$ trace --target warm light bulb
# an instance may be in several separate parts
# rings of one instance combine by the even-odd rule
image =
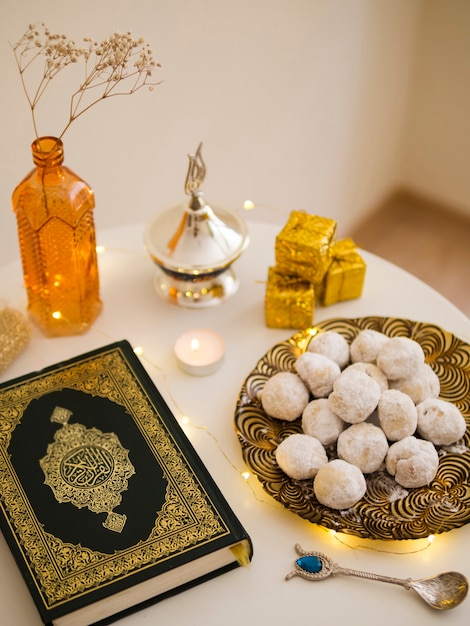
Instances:
[[[61,319],[62,316],[60,311],[55,311],[52,313],[52,317],[57,320]]]
[[[106,247],[101,245],[97,245],[96,248],[96,250],[97,254],[101,254],[105,252],[106,251]]]
[[[431,543],[435,540],[435,535],[429,535],[428,538],[428,542]]]
[[[250,472],[246,471],[245,471],[242,473],[242,477],[246,480],[248,480],[249,479],[251,475]]]
[[[200,345],[200,343],[198,339],[196,338],[192,338],[190,344],[191,350],[196,351],[199,349]]]
[[[143,352],[143,347],[141,346],[136,346],[134,349],[134,353],[138,356],[142,356]]]
[[[254,203],[250,200],[246,200],[243,205],[243,208],[246,210],[251,210],[255,208],[255,207]]]

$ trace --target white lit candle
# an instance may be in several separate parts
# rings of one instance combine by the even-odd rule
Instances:
[[[205,376],[213,373],[218,370],[223,361],[225,349],[225,344],[223,338],[216,332],[206,329],[193,329],[182,334],[176,341],[174,350],[179,367],[185,372],[194,376]]]

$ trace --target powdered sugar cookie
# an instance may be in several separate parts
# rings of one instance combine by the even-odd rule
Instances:
[[[333,383],[337,379],[341,372],[339,365],[324,355],[312,352],[305,352],[296,359],[295,368],[300,377],[310,390],[315,397],[327,397],[330,393],[333,387]]]
[[[389,441],[397,441],[415,433],[418,419],[416,406],[410,396],[396,389],[390,389],[383,392],[378,403],[377,412],[380,425]]]
[[[364,495],[366,491],[366,482],[363,474],[359,468],[341,459],[335,459],[320,467],[315,477],[313,485],[315,495],[318,501],[325,506],[335,509],[342,510],[350,508],[360,500]]]
[[[397,389],[410,396],[416,405],[428,398],[437,398],[440,393],[440,382],[437,375],[428,363],[423,363],[421,367],[413,374],[409,377],[393,381],[389,381],[390,388]]]
[[[379,384],[364,372],[357,369],[350,369],[348,368],[341,373],[334,383],[332,392],[328,398],[330,408],[335,413],[344,421],[351,424],[362,422],[376,409],[381,393]]]
[[[418,422],[417,427],[418,432],[422,437],[436,445],[449,445],[461,439],[465,433],[466,429],[466,423],[464,418],[457,406],[445,400],[434,398],[429,398],[417,405],[417,418]]]
[[[325,447],[336,442],[339,435],[345,427],[345,422],[338,417],[329,407],[329,403],[327,398],[319,398],[310,402],[303,411],[302,418],[302,429],[304,433],[317,438]]]
[[[298,418],[302,413],[311,398],[308,389],[299,376],[292,372],[278,372],[266,381],[265,385],[260,394],[260,398],[263,409],[271,417],[283,420],[292,421]]]
[[[352,363],[359,362],[375,363],[380,349],[389,338],[381,332],[370,329],[366,329],[359,332],[359,333],[351,343],[350,348],[350,355]]]
[[[329,358],[338,364],[342,370],[348,363],[350,358],[349,349],[349,344],[343,335],[335,331],[325,331],[319,333],[313,337],[308,346],[308,351],[321,354]]]
[[[382,429],[368,422],[361,422],[350,426],[339,435],[337,443],[337,449],[338,457],[356,466],[365,474],[371,473],[377,471],[383,463],[389,447],[386,437]]]
[[[381,391],[385,391],[389,386],[388,380],[384,373],[378,368],[375,364],[367,362],[356,362],[348,366],[345,371],[351,369],[358,369],[362,371],[368,375],[378,383],[380,387]]]
[[[276,449],[275,454],[276,460],[280,468],[290,477],[299,480],[313,478],[317,473],[320,467],[328,462],[328,460],[325,449],[319,440],[306,434],[297,433],[289,436],[280,443]]]
[[[413,436],[409,436],[392,444],[390,447],[386,457],[386,468],[389,473],[394,476],[397,483],[404,487],[409,488],[421,487],[429,484],[434,478],[437,472],[439,461],[438,454],[433,444],[429,441],[419,439]]]
[[[419,343],[407,337],[393,337],[386,341],[381,348],[377,356],[377,365],[383,372],[389,380],[403,379],[412,375],[421,367],[424,362],[424,353]]]

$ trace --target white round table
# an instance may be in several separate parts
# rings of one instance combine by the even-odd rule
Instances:
[[[155,268],[143,248],[143,223],[98,232],[97,241],[105,250],[99,257],[103,311],[87,335],[49,339],[35,330],[27,347],[0,377],[1,382],[121,339],[142,348],[142,362],[177,418],[190,418],[184,430],[253,540],[254,556],[250,567],[237,569],[120,620],[121,626],[163,624],[200,626],[265,624],[270,626],[303,623],[397,626],[404,623],[432,625],[444,619],[447,626],[467,626],[470,599],[444,615],[427,607],[413,592],[381,583],[340,576],[314,583],[297,578],[286,582],[285,575],[294,568],[296,542],[307,550],[321,550],[343,566],[403,578],[421,578],[446,570],[459,570],[470,579],[470,563],[466,554],[470,546],[470,525],[437,536],[432,544],[425,540],[395,542],[369,541],[337,534],[311,524],[286,510],[264,492],[255,477],[244,478],[244,464],[233,424],[235,406],[242,383],[258,361],[274,344],[291,336],[295,331],[267,328],[264,319],[264,300],[268,267],[274,264],[274,244],[280,225],[248,221],[251,238],[249,248],[234,265],[241,282],[237,294],[220,306],[200,310],[179,308],[160,300],[153,287]],[[315,322],[338,317],[389,316],[434,323],[470,343],[470,320],[438,293],[408,273],[363,250],[367,271],[362,298],[322,308],[316,305]],[[207,377],[192,377],[179,369],[173,351],[175,340],[182,332],[195,327],[207,327],[223,335],[227,349],[221,369]],[[0,534],[0,601],[2,626],[39,625],[41,621],[5,541]],[[0,269],[3,303],[25,311],[25,299],[20,262],[14,262]]]

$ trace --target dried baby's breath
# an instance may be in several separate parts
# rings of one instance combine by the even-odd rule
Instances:
[[[12,46],[23,87],[31,110],[35,136],[39,137],[36,115],[37,108],[51,82],[62,70],[78,63],[83,66],[83,78],[78,87],[70,96],[69,120],[58,137],[62,137],[73,121],[97,103],[112,96],[133,94],[145,86],[152,90],[158,83],[153,80],[154,73],[161,65],[154,60],[153,51],[143,38],[134,39],[129,31],[123,34],[116,32],[102,42],[97,42],[90,38],[84,38],[81,46],[61,34],[54,34],[42,23],[29,25],[27,30],[18,42]],[[40,71],[38,83],[36,76]]]

